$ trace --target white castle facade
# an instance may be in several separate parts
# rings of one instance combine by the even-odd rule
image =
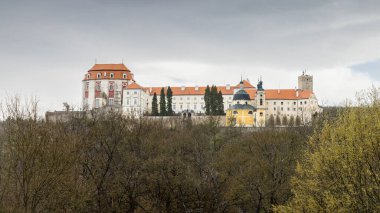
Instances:
[[[86,74],[83,80],[83,110],[89,110],[107,107],[113,108],[121,111],[124,115],[137,117],[147,115],[151,112],[153,95],[156,93],[159,100],[161,87],[145,87],[140,85],[135,81],[133,73],[123,64],[95,64]],[[298,77],[298,89],[263,89],[260,93],[261,108],[265,109],[263,115],[263,119],[268,119],[270,115],[284,117],[299,116],[304,123],[309,122],[314,114],[321,111],[316,97],[313,91],[313,77],[304,73]],[[183,86],[181,87],[171,87],[173,93],[172,104],[173,111],[178,114],[183,112],[197,114],[203,114],[205,111],[205,105],[204,98],[206,87],[202,86],[187,87]],[[217,89],[222,92],[225,111],[230,108],[233,103],[233,95],[239,88],[244,87],[244,89],[249,95],[252,103],[258,103],[257,94],[257,89],[247,80],[242,80],[241,84],[235,85],[218,86]],[[167,88],[164,88],[165,92]]]

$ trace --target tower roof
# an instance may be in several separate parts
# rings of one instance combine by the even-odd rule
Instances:
[[[96,64],[88,71],[131,71],[123,64]]]

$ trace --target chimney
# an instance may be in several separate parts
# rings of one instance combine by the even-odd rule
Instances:
[[[298,99],[299,95],[299,90],[296,90],[296,96]]]
[[[278,94],[280,94],[280,89],[278,89]]]
[[[150,94],[152,91],[152,87],[150,87],[149,90]]]
[[[199,86],[197,84],[195,87],[196,92],[197,91],[199,90]]]
[[[230,84],[227,84],[226,87],[227,90],[230,90]]]
[[[185,90],[185,86],[181,86],[181,90],[184,91]]]

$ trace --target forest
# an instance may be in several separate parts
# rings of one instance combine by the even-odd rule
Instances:
[[[307,126],[282,128],[272,127],[254,129],[222,127],[212,117],[200,124],[192,124],[191,120],[173,117],[170,122],[145,118],[137,119],[126,118],[117,113],[96,113],[91,117],[74,117],[67,122],[48,122],[38,117],[38,107],[35,101],[24,104],[17,98],[8,101],[2,105],[3,119],[0,128],[0,212],[338,212],[380,212],[380,116],[379,89],[373,89],[364,93],[361,99],[353,106],[327,108]]]

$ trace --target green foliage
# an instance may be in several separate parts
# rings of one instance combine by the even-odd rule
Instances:
[[[288,120],[286,115],[284,115],[282,119],[282,124],[283,126],[287,126],[288,124]]]
[[[380,212],[380,140],[380,116],[379,91],[375,89],[370,95],[372,99],[369,103],[361,104],[356,107],[349,107],[341,111],[337,119],[327,120],[321,131],[317,131],[310,139],[310,147],[305,153],[303,159],[299,161],[295,175],[292,180],[293,192],[293,198],[285,205],[276,207],[277,212]]]
[[[221,91],[218,92],[217,87],[213,85],[211,88],[211,90],[209,86],[207,86],[205,93],[205,98],[204,96],[205,104],[205,114],[208,115],[224,115],[224,108],[223,95]]]
[[[275,120],[273,114],[271,114],[267,121],[267,122],[266,126],[269,127],[274,127],[275,125]]]
[[[277,126],[281,126],[281,119],[279,115],[278,116],[277,114],[276,119],[275,125]]]
[[[295,124],[294,116],[292,115],[291,114],[288,124],[288,126],[293,127]]]
[[[211,91],[209,85],[207,85],[205,92],[204,98],[205,104],[205,113],[206,115],[210,115],[211,111],[210,95]]]
[[[167,114],[166,101],[165,92],[164,88],[161,89],[160,98],[160,116],[166,116]]]
[[[158,104],[157,95],[158,94],[154,93],[152,103],[152,114],[153,116],[157,116],[159,115],[158,108]]]
[[[172,88],[171,90],[170,85],[167,90],[167,115],[171,116],[173,115],[172,102]]]

